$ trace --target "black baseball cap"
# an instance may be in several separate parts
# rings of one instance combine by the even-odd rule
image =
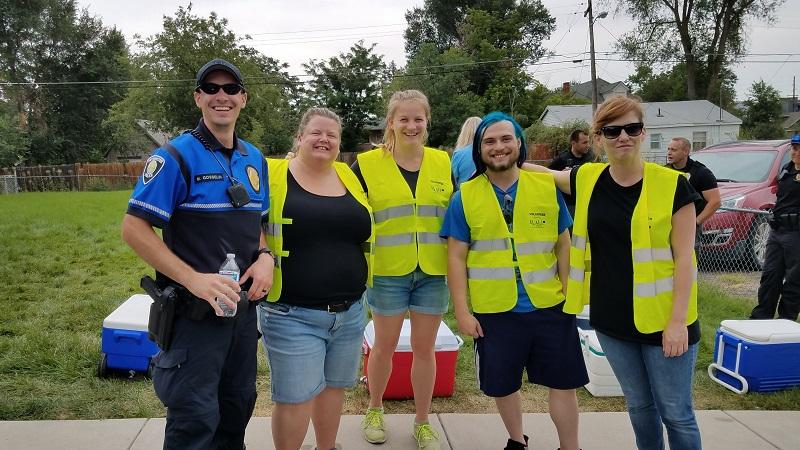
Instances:
[[[197,73],[196,78],[196,84],[198,87],[211,72],[219,70],[226,72],[233,76],[237,83],[244,86],[241,74],[238,68],[228,61],[221,59],[213,59],[201,67]]]

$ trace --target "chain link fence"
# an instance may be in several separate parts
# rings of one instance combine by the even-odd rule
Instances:
[[[0,175],[0,194],[10,194],[17,193],[18,191],[17,178],[13,175]]]

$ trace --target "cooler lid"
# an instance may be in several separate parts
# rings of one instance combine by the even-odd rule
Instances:
[[[587,319],[587,321],[590,317],[590,305],[585,305],[582,311],[576,315],[577,318],[582,319]]]
[[[459,349],[463,341],[455,335],[443,321],[439,324],[435,346],[435,351],[450,351]],[[412,352],[410,341],[411,327],[409,319],[404,319],[396,351],[403,352]],[[375,336],[374,323],[371,319],[364,330],[364,338],[369,348],[374,347]]]
[[[784,319],[775,319],[771,320],[724,320],[721,322],[720,329],[729,334],[749,341],[761,343],[800,343],[800,323]]]
[[[140,331],[148,331],[149,309],[153,301],[150,296],[143,294],[137,294],[132,296],[123,303],[104,319],[103,324],[104,328],[129,330]]]

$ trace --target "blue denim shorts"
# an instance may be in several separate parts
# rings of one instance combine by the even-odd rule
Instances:
[[[402,314],[409,310],[425,314],[442,315],[448,310],[449,302],[449,293],[444,275],[427,275],[418,267],[414,272],[401,276],[374,276],[372,288],[367,288],[367,299],[373,314],[384,316],[394,316]]]
[[[278,403],[298,404],[311,400],[326,387],[339,388],[350,388],[356,383],[361,354],[366,317],[363,299],[353,304],[347,311],[336,313],[277,303],[264,302],[259,305],[259,312],[263,343],[269,364],[272,401]]]

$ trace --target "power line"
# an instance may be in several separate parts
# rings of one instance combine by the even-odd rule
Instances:
[[[364,36],[365,35],[355,35],[346,37],[327,39],[296,40],[281,42],[269,41],[253,43],[251,44],[255,47],[263,46],[286,45],[292,45],[309,43],[330,42],[348,40],[358,41],[361,40],[367,40],[376,38],[395,37],[402,36],[403,33],[399,32],[387,32],[382,34],[376,34]]]

